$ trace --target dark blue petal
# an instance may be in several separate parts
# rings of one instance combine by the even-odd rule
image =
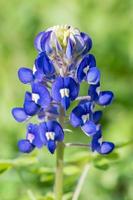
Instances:
[[[55,134],[55,141],[62,141],[64,138],[64,133],[62,128],[60,124],[56,121],[51,120],[47,122],[46,121],[47,131],[52,132],[56,133]]]
[[[83,112],[84,116],[86,114],[90,114],[91,112],[92,106],[92,102],[88,100],[81,100],[79,103],[79,104],[84,110],[84,114]]]
[[[108,154],[112,152],[115,146],[112,142],[102,142],[100,151],[99,152],[99,153],[104,154]]]
[[[25,121],[28,117],[23,108],[13,108],[12,110],[12,114],[16,121],[21,122]]]
[[[102,116],[102,111],[97,111],[93,113],[93,120],[95,124],[99,123],[100,120]]]
[[[92,101],[97,101],[99,97],[99,90],[98,92],[99,89],[98,88],[100,87],[100,83],[95,84],[97,85],[90,85],[88,92],[89,97],[90,96]]]
[[[55,101],[60,102],[61,98],[60,89],[64,88],[64,79],[62,77],[58,77],[58,79],[57,77],[55,81],[52,85],[52,89],[51,93],[52,91],[52,96]]]
[[[84,109],[80,106],[76,106],[78,107],[75,107],[72,111],[70,115],[70,122],[74,128],[75,127],[82,126],[83,124],[82,116],[84,113]]]
[[[65,96],[65,98],[64,96],[61,100],[61,104],[62,106],[66,111],[70,106],[70,98]]]
[[[27,128],[27,140],[28,138],[28,134],[32,134],[34,137],[33,142],[32,140],[32,144],[38,148],[41,148],[43,145],[43,143],[41,139],[40,132],[40,127],[38,125],[34,124],[32,124],[30,123]]]
[[[100,92],[99,98],[97,102],[98,104],[102,106],[106,106],[112,103],[113,98],[114,96],[112,92],[110,91],[102,91],[104,92]]]
[[[93,121],[87,121],[82,127],[82,129],[87,136],[91,136],[95,134],[96,134],[96,126]]]
[[[18,143],[18,147],[21,152],[26,153],[30,153],[35,147],[35,146],[31,144],[28,140],[22,139],[24,140],[20,140]]]
[[[25,68],[23,67],[19,69],[18,72],[18,76],[20,81],[25,84],[29,83],[33,81],[33,73],[31,69]]]
[[[100,147],[101,149],[100,145],[100,141],[99,141],[102,137],[102,133],[100,128],[96,133],[96,134],[92,136],[92,140],[90,145],[93,152],[94,151],[99,151]]]
[[[56,142],[52,140],[49,140],[47,144],[47,147],[49,151],[53,154],[56,148]]]
[[[85,44],[85,48],[83,52],[82,53],[82,54],[86,54],[92,47],[92,41],[90,37],[90,36],[83,32],[81,32],[81,36],[83,39]]]
[[[36,69],[42,72],[46,75],[49,75],[54,73],[55,71],[53,64],[50,60],[46,54],[47,53],[41,52],[38,56],[36,60],[35,59],[35,63]]]
[[[24,107],[24,111],[25,111],[27,115],[31,116],[35,115],[38,111],[40,107],[39,108],[39,104],[38,106],[33,100],[32,102],[32,94],[30,92],[26,92],[25,95],[25,99],[23,107]]]
[[[50,94],[47,88],[44,86],[38,83],[34,83],[32,86],[32,93],[38,94],[39,95],[39,99],[37,100],[37,104],[41,106],[43,106],[41,107],[45,109],[50,105],[51,99]]]
[[[76,82],[73,78],[69,77],[65,77],[67,78],[64,78],[64,88],[68,88],[69,90],[69,96],[72,102],[75,98],[77,98],[79,91],[79,84],[77,83]]]
[[[93,84],[93,85],[97,84],[100,80],[100,72],[98,68],[94,67],[93,67],[89,69],[87,76],[87,81],[89,84]]]
[[[45,146],[47,143],[46,132],[50,131],[48,130],[46,122],[44,122],[40,124],[39,127],[39,132],[41,140]]]
[[[95,58],[92,54],[88,54],[88,55],[84,57],[79,65],[78,69],[77,70],[77,77],[80,83],[84,78],[86,81],[86,75],[85,68],[87,72],[88,72],[90,68],[96,67],[96,62]]]

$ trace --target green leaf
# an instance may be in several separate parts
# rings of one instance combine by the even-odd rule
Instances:
[[[64,174],[67,176],[75,175],[79,173],[80,172],[80,168],[76,166],[72,165],[71,165],[64,167]]]
[[[38,161],[36,157],[30,156],[25,156],[18,158],[14,160],[14,166],[17,167],[23,167],[29,165],[35,164],[39,162]]]
[[[103,157],[104,158],[98,159],[93,160],[93,163],[94,167],[95,167],[101,170],[107,170],[109,167],[109,161]]]
[[[67,193],[63,195],[63,200],[71,200],[72,198],[73,193],[71,192]]]
[[[89,152],[85,151],[81,151],[81,152],[76,153],[71,157],[67,158],[69,159],[65,161],[68,163],[79,165],[83,165],[88,162],[90,162],[92,157]]]
[[[48,183],[52,183],[54,179],[54,175],[53,174],[49,174],[47,175],[46,173],[44,176],[43,174],[40,178],[40,181],[43,182]]]
[[[10,168],[12,167],[12,165],[11,161],[1,160],[0,161],[0,174],[4,173],[6,171]]]

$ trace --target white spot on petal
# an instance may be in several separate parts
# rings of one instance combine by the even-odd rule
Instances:
[[[32,100],[36,103],[37,103],[40,97],[39,94],[33,93],[32,94]]]
[[[69,92],[70,92],[68,88],[62,88],[64,89],[60,89],[60,93],[62,98],[65,97],[69,97]]]
[[[53,132],[46,132],[46,136],[47,140],[54,140],[55,138],[55,133]]]

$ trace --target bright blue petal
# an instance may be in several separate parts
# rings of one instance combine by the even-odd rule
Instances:
[[[98,153],[104,154],[108,154],[112,152],[115,146],[112,142],[102,142],[100,152]]]
[[[52,96],[55,101],[60,102],[61,100],[61,98],[60,89],[64,88],[64,79],[61,77],[60,77],[56,78],[56,79],[52,85],[52,89],[51,93],[52,91]]]
[[[40,136],[40,127],[38,125],[34,124],[32,124],[30,123],[27,128],[27,137],[29,133],[32,134],[33,134],[34,138],[32,142],[32,144],[38,148],[41,148],[43,145],[43,143]]]
[[[42,108],[46,109],[50,105],[51,101],[50,93],[49,93],[48,89],[44,86],[38,83],[34,83],[32,86],[32,93],[38,94],[39,95],[39,99],[37,100],[37,104],[41,106],[42,106]]]
[[[38,56],[36,60],[35,59],[35,63],[36,69],[42,72],[42,70],[44,74],[47,75],[53,74],[55,71],[53,64],[50,60],[46,54],[47,53],[41,52]]]
[[[20,140],[18,143],[18,147],[21,152],[26,153],[30,153],[32,151],[34,151],[32,150],[36,147],[35,146],[31,144],[28,140],[22,139],[24,140]]]
[[[25,99],[23,107],[24,107],[24,111],[25,111],[27,115],[31,116],[35,115],[38,111],[40,107],[39,108],[39,104],[38,106],[33,100],[32,102],[32,96],[30,92],[26,92],[25,95]]]
[[[29,83],[33,81],[33,73],[31,69],[25,68],[23,67],[19,69],[18,72],[18,76],[20,81],[25,84]]]
[[[100,120],[102,116],[102,111],[95,111],[93,114],[93,120],[95,124],[99,123]]]
[[[86,71],[88,72],[90,68],[96,67],[96,62],[95,58],[92,54],[88,54],[88,55],[84,57],[79,65],[78,69],[77,70],[77,77],[80,83],[84,78],[86,81],[86,76],[85,69],[88,69]]]
[[[82,53],[82,54],[86,54],[92,47],[92,41],[90,37],[90,36],[83,32],[81,32],[81,36],[83,39],[85,44],[85,48],[83,52]]]
[[[55,141],[51,140],[49,140],[47,144],[47,147],[49,151],[53,154],[56,148],[56,144]]]
[[[48,128],[47,127],[46,122],[44,122],[40,124],[39,127],[39,132],[41,140],[45,146],[47,143],[46,132],[48,132]]]
[[[34,45],[37,50],[41,52],[42,51],[41,44],[41,40],[45,33],[46,32],[40,32],[36,37],[34,41]]]
[[[82,126],[83,124],[82,116],[84,113],[84,109],[80,106],[76,106],[78,107],[75,107],[72,111],[70,115],[70,122],[74,128],[75,127]]]
[[[96,134],[96,126],[93,121],[87,121],[82,127],[82,129],[87,136],[91,136],[95,134]]]
[[[97,101],[99,97],[99,92],[97,91],[100,86],[100,83],[95,84],[97,85],[90,85],[88,92],[88,94],[91,98],[91,101]]]
[[[75,98],[77,98],[79,91],[79,84],[77,83],[76,82],[73,78],[69,77],[65,77],[67,78],[64,78],[64,88],[68,88],[69,90],[69,96],[72,102]]]
[[[12,110],[12,114],[15,120],[19,122],[21,122],[25,121],[28,117],[23,108],[13,108]]]
[[[94,151],[100,151],[98,150],[102,147],[100,147],[100,142],[99,141],[102,137],[102,133],[100,128],[96,133],[96,134],[92,136],[92,140],[90,145],[93,152]]]
[[[62,141],[64,138],[64,133],[62,128],[60,124],[56,121],[51,120],[51,121],[46,122],[47,127],[47,131],[54,132],[55,134],[55,141]]]
[[[110,91],[102,91],[104,92],[100,92],[99,98],[97,102],[98,104],[102,106],[106,106],[111,104],[114,96],[112,92]]]
[[[99,68],[93,67],[89,69],[87,76],[87,81],[89,84],[93,84],[93,85],[97,84],[100,80],[100,71],[97,69]]]
[[[62,107],[66,110],[70,107],[70,98],[65,96],[66,97],[61,98],[61,103]]]

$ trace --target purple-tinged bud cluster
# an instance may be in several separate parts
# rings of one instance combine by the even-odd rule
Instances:
[[[85,134],[91,138],[91,144],[87,147],[91,146],[92,151],[96,151],[101,154],[109,154],[114,148],[114,143],[103,141],[102,136],[101,126],[99,122],[102,116],[102,111],[96,111],[95,105],[105,106],[110,105],[113,99],[113,93],[110,91],[100,91],[100,70],[98,69],[94,55],[88,53],[92,46],[92,39],[85,33],[81,32],[77,29],[67,25],[63,26],[55,26],[39,33],[35,39],[35,47],[38,52],[38,54],[34,62],[33,70],[23,67],[20,68],[18,72],[18,76],[21,82],[25,84],[29,84],[31,88],[30,92],[28,91],[25,93],[24,102],[22,107],[17,107],[12,110],[13,117],[19,122],[23,122],[29,120],[32,116],[37,116],[39,123],[37,124],[28,124],[27,128],[26,139],[23,139],[18,142],[18,146],[21,152],[28,153],[32,151],[35,147],[40,148],[45,145],[51,153],[54,153],[57,143],[64,140],[64,133],[63,128],[59,122],[59,119],[62,114],[61,110],[63,110],[64,116],[65,118],[67,110],[70,106],[72,101],[80,99],[79,103],[77,105],[72,111],[69,118],[70,123],[74,127],[80,127]],[[79,97],[80,86],[84,80],[88,83],[88,96],[84,97]]]

